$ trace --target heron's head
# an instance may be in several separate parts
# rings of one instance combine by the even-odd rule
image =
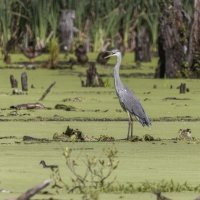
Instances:
[[[44,166],[43,167],[47,164],[44,162],[46,161],[42,160],[41,159],[40,164]]]
[[[115,49],[111,51],[106,51],[111,54],[107,56],[104,58],[106,58],[114,56],[118,57],[121,56],[121,52],[117,49]]]

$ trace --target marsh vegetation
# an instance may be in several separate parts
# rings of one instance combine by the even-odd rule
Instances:
[[[0,2],[0,46],[2,54],[0,56],[0,172],[0,199],[8,199],[15,198],[34,186],[47,180],[51,179],[50,185],[35,195],[32,199],[64,199],[82,199],[86,200],[111,199],[156,199],[156,195],[165,195],[172,199],[195,199],[200,191],[199,152],[200,109],[199,104],[200,94],[199,83],[199,26],[199,1],[178,0],[140,1],[127,1],[104,0],[94,2],[90,0],[79,1],[75,0],[9,0]],[[134,118],[134,137],[129,140],[124,139],[127,133],[127,116],[120,106],[114,89],[113,70],[115,59],[105,59],[106,51],[117,47],[123,54],[123,59],[120,71],[122,82],[135,93],[144,107],[152,123],[151,128],[143,127]]]
[[[80,163],[89,157],[95,155],[96,159],[103,159],[102,149],[114,148],[118,151],[116,159],[119,163],[111,179],[116,178],[110,187],[101,191],[95,192],[99,199],[110,199],[113,194],[115,198],[133,199],[132,197],[139,199],[155,199],[154,190],[158,189],[164,192],[171,192],[166,195],[178,199],[196,197],[199,190],[199,172],[198,167],[200,163],[198,158],[199,140],[199,114],[198,100],[200,95],[198,90],[199,80],[195,79],[167,79],[163,80],[153,79],[153,72],[155,68],[156,59],[152,62],[143,64],[138,68],[133,68],[134,62],[131,54],[126,53],[121,72],[122,79],[139,97],[152,120],[151,128],[144,128],[135,121],[134,130],[139,139],[147,135],[153,136],[154,140],[143,140],[125,141],[127,126],[127,116],[122,110],[115,95],[113,81],[113,65],[115,61],[111,59],[107,66],[97,65],[97,68],[103,79],[109,83],[107,87],[81,87],[81,79],[85,80],[86,69],[76,64],[73,69],[63,69],[51,70],[38,68],[30,70],[19,67],[18,62],[26,61],[22,55],[16,55],[15,69],[1,68],[1,109],[0,113],[1,125],[0,143],[2,163],[1,172],[1,188],[10,192],[8,193],[0,192],[1,198],[15,197],[29,188],[50,177],[52,171],[44,168],[38,163],[43,159],[49,164],[58,165],[62,179],[69,187],[73,175],[66,167],[63,152],[66,147],[73,150],[73,159]],[[66,190],[48,187],[43,192],[34,197],[38,199],[47,199],[51,197],[57,199],[66,199],[66,195],[73,199],[80,199],[84,196],[76,190],[68,195]],[[89,140],[85,142],[77,142],[75,137],[70,138],[70,142],[54,139],[55,135],[60,135],[67,130],[67,126],[80,131],[90,139],[101,138],[114,138],[105,142],[99,142],[95,140]],[[28,76],[28,92],[21,95],[13,95],[9,80],[10,73],[14,74],[15,78],[20,80],[20,76],[25,70]],[[44,104],[44,109],[13,109],[9,106],[27,103],[35,103],[53,81],[57,81],[55,85],[47,96],[40,103]],[[191,129],[192,138],[179,139],[180,129]],[[186,83],[190,91],[180,95],[179,87],[182,82]],[[84,164],[79,164],[76,172],[83,175],[85,168]],[[95,60],[95,54],[91,53],[88,59]],[[48,55],[44,55],[36,60],[48,59]],[[60,60],[65,59],[64,55],[60,53]],[[57,109],[57,104],[62,105],[61,109]]]

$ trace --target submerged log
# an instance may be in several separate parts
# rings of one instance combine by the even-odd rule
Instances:
[[[42,104],[38,103],[27,103],[25,104],[12,105],[11,104],[10,109],[19,109],[17,110],[26,109],[43,109],[46,107]]]

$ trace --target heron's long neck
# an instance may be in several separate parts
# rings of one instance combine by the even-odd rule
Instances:
[[[114,68],[114,77],[115,83],[114,81],[115,85],[115,89],[117,90],[117,88],[122,88],[123,86],[122,82],[119,75],[119,70],[121,63],[121,56],[118,56],[117,59],[117,63]]]

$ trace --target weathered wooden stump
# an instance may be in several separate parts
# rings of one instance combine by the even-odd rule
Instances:
[[[186,83],[181,83],[180,88],[180,94],[184,94],[186,91]]]
[[[75,50],[75,54],[77,58],[77,62],[81,64],[86,64],[88,61],[87,51],[85,46],[82,44],[80,44]]]
[[[103,51],[99,53],[96,60],[97,62],[98,63],[104,65],[107,63],[110,58],[108,58],[110,57],[106,58],[109,54],[109,52]]]
[[[87,76],[86,80],[86,84],[84,84],[84,86],[89,87],[104,87],[104,83],[102,79],[100,77],[95,66],[95,63],[94,62],[90,62],[89,65],[89,67],[86,72],[87,73],[86,78]],[[83,83],[82,84],[83,86]]]
[[[28,91],[28,77],[26,72],[23,72],[21,75],[21,79],[22,91]]]
[[[11,58],[9,54],[5,54],[4,57],[3,61],[7,64],[11,64]]]
[[[14,75],[10,75],[10,80],[11,88],[17,88],[18,86],[18,82],[15,78]]]

